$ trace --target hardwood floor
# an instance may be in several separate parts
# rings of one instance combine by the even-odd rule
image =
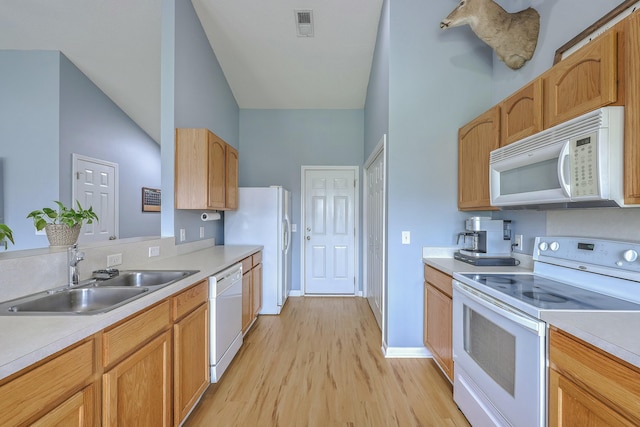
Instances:
[[[382,354],[380,332],[366,300],[362,298],[343,298],[298,297],[289,298],[280,316],[261,316],[246,337],[243,346],[219,383],[211,385],[184,426],[281,426],[349,426],[353,427],[422,426],[465,426],[469,425],[452,400],[451,387],[431,359],[385,359]]]

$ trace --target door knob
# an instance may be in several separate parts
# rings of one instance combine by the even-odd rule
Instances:
[[[306,239],[309,240],[310,240],[310,236],[306,236]]]

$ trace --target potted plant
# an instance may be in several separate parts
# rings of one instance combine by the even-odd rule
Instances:
[[[59,201],[54,201],[58,206],[57,210],[45,207],[41,210],[35,210],[28,214],[27,218],[33,218],[35,228],[39,231],[45,229],[47,236],[49,240],[50,246],[69,246],[77,242],[81,227],[84,223],[91,224],[94,220],[98,221],[98,217],[91,207],[85,210],[77,200],[77,209],[65,206]]]
[[[7,240],[14,244],[13,236],[11,228],[4,224],[0,224],[0,245],[3,245],[5,250],[7,249],[8,245],[8,244]]]

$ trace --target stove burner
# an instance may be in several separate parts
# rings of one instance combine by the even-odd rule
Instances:
[[[568,301],[568,299],[559,295],[553,294],[548,292],[540,291],[524,291],[523,294],[524,296],[538,301],[545,302],[556,303],[560,303]]]

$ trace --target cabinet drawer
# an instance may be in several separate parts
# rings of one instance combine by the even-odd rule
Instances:
[[[105,368],[115,362],[141,345],[161,331],[169,327],[171,323],[170,303],[168,299],[142,313],[134,316],[105,331],[103,335],[103,363]]]
[[[96,357],[95,340],[92,338],[63,353],[58,355],[10,381],[0,387],[0,411],[3,425],[15,425],[24,423],[39,413],[47,412],[62,401],[81,390],[85,385],[91,383],[97,366]]]
[[[430,266],[426,265],[424,267],[424,275],[425,281],[430,283],[437,288],[442,292],[449,297],[452,297],[452,276],[442,272]]]
[[[206,279],[189,288],[172,298],[172,310],[173,320],[176,321],[203,303],[207,301],[209,292],[208,280]]]
[[[254,267],[262,262],[262,251],[261,251],[252,255],[252,263],[253,267]]]
[[[549,352],[550,367],[591,393],[611,407],[631,420],[640,423],[640,369],[617,359],[602,350],[585,343],[555,328],[551,328]]]
[[[252,267],[252,257],[250,256],[241,261],[242,265],[242,269],[243,275],[250,271]]]

